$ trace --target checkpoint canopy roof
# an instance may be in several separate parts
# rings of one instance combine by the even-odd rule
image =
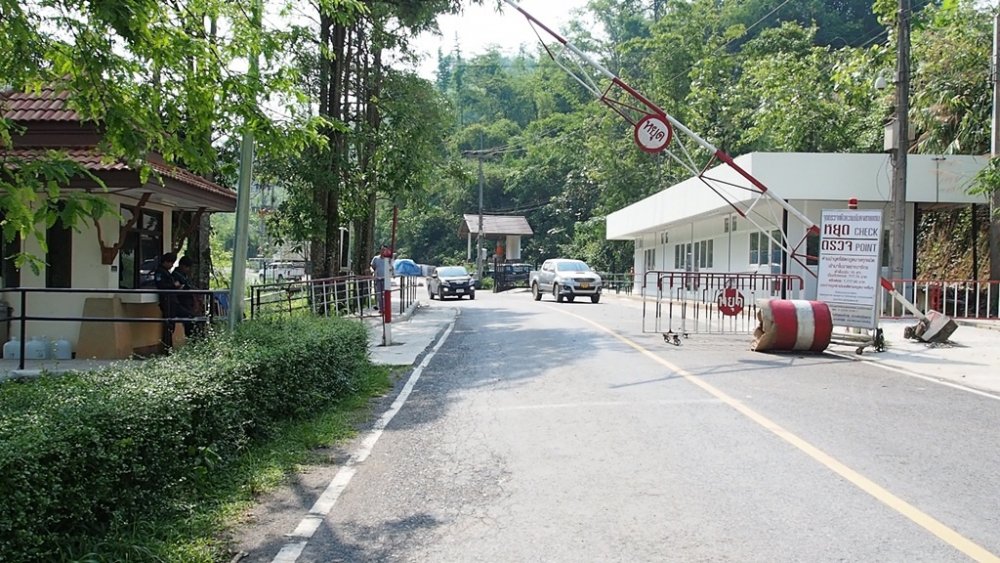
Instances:
[[[891,166],[887,153],[778,153],[756,152],[737,157],[734,161],[761,181],[775,194],[789,201],[798,208],[811,202],[833,201],[846,203],[851,198],[883,205],[891,199]],[[719,190],[731,200],[745,204],[752,202],[756,192],[744,191],[733,187],[747,184],[733,169],[723,164],[709,170],[706,175],[716,179],[714,191],[697,177],[690,178],[607,215],[607,240],[633,240],[646,234],[656,233],[690,222],[733,213],[733,209],[715,190]],[[988,156],[912,154],[908,156],[906,202],[930,205],[989,203],[985,195],[968,193],[979,171],[987,164]]]
[[[483,215],[483,235],[487,237],[494,236],[532,236],[533,232],[525,217],[521,216],[491,215]],[[465,214],[459,232],[462,237],[471,234],[477,235],[479,230],[479,214]]]

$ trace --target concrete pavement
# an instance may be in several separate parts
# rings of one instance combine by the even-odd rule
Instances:
[[[1000,323],[960,321],[960,326],[947,344],[928,344],[903,338],[903,328],[916,323],[906,320],[882,320],[888,350],[879,354],[867,349],[863,355],[857,356],[851,347],[834,345],[827,351],[843,358],[870,363],[885,369],[947,384],[960,386],[1000,396]],[[413,365],[421,355],[459,314],[459,308],[423,303],[418,303],[405,314],[396,318],[392,326],[392,346],[382,346],[381,324],[376,318],[369,321],[372,362],[381,365]],[[604,297],[614,303],[637,305],[635,298],[608,294]]]
[[[383,325],[379,318],[365,319],[369,331],[370,353],[371,362],[377,365],[406,366],[414,365],[422,354],[428,349],[459,313],[458,307],[438,306],[430,307],[425,303],[418,301],[403,314],[394,318],[389,331],[389,346],[385,345]]]
[[[903,338],[904,327],[914,325],[915,321],[889,320],[880,322],[887,340],[887,351],[880,353],[868,351],[858,357],[848,348],[841,346],[831,347],[830,351],[841,356],[871,363],[883,368],[939,382],[976,389],[1000,396],[1000,330],[1000,323],[962,323],[946,344],[929,344]]]

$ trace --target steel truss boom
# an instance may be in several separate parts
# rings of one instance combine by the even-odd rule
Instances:
[[[690,172],[724,200],[740,215],[764,232],[766,237],[780,246],[812,275],[816,276],[802,260],[806,256],[798,251],[805,244],[805,237],[796,244],[792,245],[783,232],[779,240],[775,240],[768,229],[757,223],[758,218],[768,219],[761,207],[775,206],[805,225],[806,236],[819,233],[819,227],[795,207],[768,189],[763,183],[742,167],[729,155],[690,129],[565,38],[526,11],[513,0],[502,0],[527,19],[548,54],[556,64],[599,100],[635,127],[646,116],[655,116],[667,122],[672,129],[683,134],[674,139],[675,149],[663,147],[654,152],[664,152],[674,161]],[[881,285],[897,301],[912,314],[921,320],[927,317],[898,291],[889,280],[881,277]],[[719,161],[735,174],[735,178],[710,175],[710,167]],[[772,211],[769,224],[781,224]],[[555,41],[558,45],[550,45],[543,36]],[[708,158],[698,159],[699,152]],[[740,178],[749,185],[739,183]],[[749,196],[750,202],[743,200]]]

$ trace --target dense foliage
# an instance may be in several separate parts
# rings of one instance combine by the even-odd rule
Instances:
[[[731,154],[764,151],[882,152],[883,124],[892,112],[892,87],[879,91],[872,86],[878,75],[891,78],[896,59],[893,26],[896,3],[863,1],[778,3],[716,0],[663,0],[653,13],[639,0],[591,0],[588,15],[602,31],[591,34],[583,25],[571,26],[570,37],[683,122]],[[535,263],[557,254],[584,258],[600,269],[623,271],[632,264],[631,243],[604,241],[604,216],[689,176],[667,159],[648,156],[633,147],[630,127],[596,102],[541,51],[508,56],[493,51],[467,58],[458,50],[439,56],[436,87],[450,105],[452,118],[442,150],[443,173],[427,189],[409,193],[400,214],[400,252],[424,263],[465,261],[466,241],[457,234],[462,214],[478,212],[478,158],[483,158],[485,213],[526,215],[535,233],[523,246],[524,260]],[[981,154],[988,150],[990,96],[989,75],[991,12],[970,0],[914,2],[912,120],[917,140],[910,150]]]
[[[242,325],[236,333],[219,335],[167,358],[127,364],[93,373],[46,378],[25,384],[0,384],[0,499],[0,555],[10,561],[56,561],[72,546],[113,528],[125,529],[141,515],[162,510],[175,493],[198,486],[215,469],[229,462],[248,442],[265,435],[276,422],[304,416],[350,392],[367,363],[367,335],[364,325],[350,320],[297,318],[289,320],[255,321]]]

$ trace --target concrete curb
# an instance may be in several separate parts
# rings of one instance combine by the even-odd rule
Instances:
[[[957,319],[952,319],[960,326],[971,327],[1000,332],[1000,320],[979,320]]]

